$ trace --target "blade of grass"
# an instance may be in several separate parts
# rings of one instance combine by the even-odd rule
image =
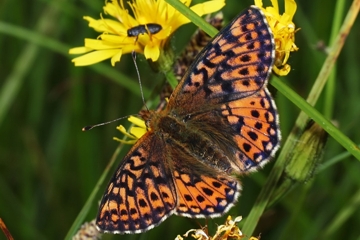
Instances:
[[[360,161],[360,150],[355,143],[354,143],[337,128],[318,111],[314,108],[300,96],[287,86],[281,82],[279,78],[273,78],[272,85],[283,94],[297,106],[306,114],[317,123],[339,143],[351,153],[355,157]]]
[[[317,169],[315,174],[316,174],[322,171],[345,159],[350,157],[351,155],[352,154],[347,151],[344,152],[335,156],[328,160],[324,163]],[[356,145],[359,147],[360,149],[360,145]]]
[[[10,107],[14,101],[20,89],[23,84],[24,80],[34,63],[39,50],[39,46],[33,43],[28,43],[25,47],[14,65],[13,71],[9,75],[5,80],[0,92],[0,126],[3,121]],[[45,9],[36,26],[36,32],[51,34],[52,21],[47,20],[52,19],[58,14],[54,8],[50,7]],[[18,28],[12,28],[10,24],[0,22],[0,32],[15,32],[16,34]],[[27,32],[32,32],[35,30],[30,30]]]
[[[326,229],[324,229],[322,239],[329,239],[336,233],[343,224],[346,224],[346,222],[352,215],[358,211],[360,204],[360,190],[358,190],[353,196],[352,198],[348,200],[346,204],[344,204],[342,209],[338,211],[338,214],[332,218],[332,221],[328,224]]]
[[[328,118],[329,119],[332,117],[335,98],[336,84],[336,65],[335,65],[332,70],[330,74],[329,78],[326,84],[325,91],[325,103],[323,113],[324,111],[324,116]],[[334,20],[332,26],[331,34],[330,39],[330,45],[332,45],[335,39],[340,28],[343,17],[345,2],[344,0],[340,0],[336,2]]]
[[[325,61],[319,74],[311,90],[307,99],[307,102],[312,105],[315,105],[321,93],[335,63],[338,57],[348,35],[351,29],[358,14],[360,4],[360,0],[354,0],[349,10],[340,30],[329,51],[329,54]],[[296,123],[297,127],[303,128],[307,118],[308,118],[304,112],[301,112]]]

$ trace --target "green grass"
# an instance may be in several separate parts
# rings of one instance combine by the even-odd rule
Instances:
[[[112,140],[113,136],[121,137],[114,123],[86,132],[80,131],[83,126],[106,121],[138,112],[142,105],[135,69],[130,56],[124,56],[114,69],[108,61],[89,67],[74,67],[67,52],[69,48],[82,45],[85,37],[95,38],[97,34],[87,27],[87,22],[81,18],[86,15],[98,18],[102,9],[103,1],[84,1],[48,0],[26,1],[15,0],[0,2],[0,137],[0,216],[16,239],[61,239],[75,231],[84,222],[95,218],[99,201],[109,179],[115,168],[129,148],[120,146]],[[283,144],[275,161],[256,173],[241,177],[244,189],[237,205],[228,213],[233,216],[242,215],[245,219],[240,223],[244,232],[256,236],[260,234],[262,239],[360,239],[360,234],[356,227],[360,225],[360,180],[359,176],[360,162],[353,156],[359,156],[360,132],[359,124],[360,120],[360,55],[358,50],[359,20],[351,25],[351,16],[356,17],[359,5],[349,12],[352,1],[305,1],[297,1],[298,9],[294,21],[301,30],[296,35],[296,43],[300,49],[291,55],[290,62],[292,70],[288,76],[272,79],[273,91],[280,115]],[[329,133],[328,141],[323,151],[323,157],[313,177],[305,183],[292,184],[286,194],[280,196],[278,201],[268,206],[282,178],[284,163],[298,141],[298,134],[307,122],[309,116]],[[106,239],[158,239],[166,235],[166,239],[174,239],[176,235],[185,233],[188,229],[207,224],[212,231],[226,219],[194,220],[173,216],[156,228],[143,234],[119,236],[106,235]],[[164,76],[152,72],[146,61],[140,58],[138,62],[146,101],[151,101],[154,90]],[[246,0],[241,2],[228,0],[223,12],[226,22],[230,21],[236,14],[254,2]],[[177,34],[174,42],[177,52],[185,45],[188,38]],[[320,40],[332,47],[327,55],[315,47]],[[116,162],[112,167],[106,168],[110,160]],[[189,25],[183,28],[195,29]],[[6,238],[0,232],[0,239]],[[127,125],[125,120],[118,123]],[[305,112],[299,115],[301,109]]]

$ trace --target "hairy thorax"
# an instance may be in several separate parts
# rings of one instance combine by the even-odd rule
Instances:
[[[195,116],[187,115],[183,117],[179,117],[173,114],[164,114],[152,113],[148,123],[152,129],[156,129],[155,133],[160,135],[168,147],[175,148],[180,148],[188,154],[199,160],[207,166],[216,168],[220,171],[230,173],[232,172],[232,167],[228,157],[230,155],[226,152],[226,142],[231,139],[218,139],[216,132],[211,125],[205,126],[205,121],[200,127],[193,124],[192,118],[201,116]],[[204,131],[200,129],[206,129],[209,131]]]

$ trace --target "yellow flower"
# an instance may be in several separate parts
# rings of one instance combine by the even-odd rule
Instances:
[[[134,124],[136,126],[131,127],[128,134],[125,128],[121,125],[118,126],[117,129],[118,130],[132,140],[127,141],[114,137],[113,139],[122,143],[127,144],[133,144],[147,132],[147,128],[145,123],[142,119],[132,116],[131,115],[128,119],[128,121]]]
[[[263,11],[268,21],[274,35],[276,48],[276,55],[274,67],[274,72],[281,76],[285,76],[290,72],[291,68],[289,64],[287,64],[290,54],[290,52],[299,50],[295,43],[295,33],[297,30],[294,23],[292,21],[294,15],[296,11],[297,6],[295,0],[285,0],[285,11],[281,16],[279,13],[278,0],[271,0],[273,7],[266,7],[264,10],[262,0],[254,0],[256,6],[260,7]]]
[[[197,240],[218,240],[237,239],[241,239],[245,238],[241,231],[238,227],[238,223],[242,220],[241,216],[236,217],[233,221],[231,217],[232,216],[228,216],[224,225],[219,225],[216,232],[214,236],[210,236],[208,232],[208,229],[204,228],[205,229],[191,229],[186,232],[183,236],[187,238],[191,232],[191,237]],[[179,235],[174,239],[177,240],[183,240],[183,238]],[[258,240],[258,238],[253,237],[249,238],[253,240]]]
[[[68,52],[71,54],[86,54],[79,57],[72,59],[76,66],[84,66],[93,64],[111,58],[111,63],[113,67],[116,62],[120,61],[122,55],[133,51],[144,54],[146,58],[154,61],[158,61],[162,49],[171,35],[181,26],[190,22],[188,19],[163,0],[134,0],[127,2],[132,13],[131,16],[124,5],[123,0],[109,1],[107,0],[104,9],[105,14],[110,15],[114,19],[102,18],[96,20],[87,16],[83,18],[88,21],[90,27],[97,31],[103,33],[96,39],[85,39],[85,46],[73,48]],[[225,0],[213,0],[192,6],[191,9],[200,16],[220,10],[225,4]],[[191,0],[181,0],[187,6],[191,5]]]

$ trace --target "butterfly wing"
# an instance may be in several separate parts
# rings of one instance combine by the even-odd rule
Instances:
[[[101,201],[96,222],[97,226],[104,232],[117,233],[139,233],[150,229],[158,225],[174,212],[177,204],[177,199],[171,171],[169,167],[164,160],[166,159],[163,143],[154,133],[150,131],[145,134],[132,148],[126,156],[109,183],[106,191]]]
[[[254,170],[260,165],[266,162],[278,149],[280,137],[276,107],[266,86],[274,60],[275,52],[274,39],[265,17],[259,8],[254,6],[241,13],[210,42],[199,55],[172,95],[169,102],[170,114],[184,119],[190,128],[198,128],[198,131],[219,144],[224,152],[231,160],[233,169],[238,172],[245,172]],[[217,124],[217,129],[212,126],[205,126],[209,123]],[[227,144],[221,143],[225,138]],[[221,118],[221,120],[211,120],[216,118]],[[214,132],[219,136],[214,138]],[[213,128],[215,131],[206,131]]]
[[[264,165],[275,153],[279,147],[280,140],[281,136],[279,128],[278,117],[275,104],[267,88],[262,89],[249,97],[226,103],[221,106],[221,116],[225,118],[225,122],[231,126],[230,130],[228,134],[233,137],[234,142],[236,143],[230,151],[234,153],[234,163],[233,168],[240,172],[246,172],[255,170],[260,166]]]
[[[166,150],[171,161],[173,174],[178,200],[177,208],[175,213],[182,216],[194,218],[217,217],[227,212],[234,204],[237,200],[241,186],[239,182],[235,178],[206,165],[194,157],[193,153],[187,148],[178,142],[171,139],[167,139]]]
[[[179,108],[178,113],[187,114],[202,111],[206,108],[211,109],[215,105],[247,97],[255,93],[264,87],[271,72],[275,54],[273,36],[263,14],[258,8],[253,6],[238,15],[232,22],[219,32],[217,36],[207,45],[197,57],[171,96],[169,104],[173,104],[174,108]]]

